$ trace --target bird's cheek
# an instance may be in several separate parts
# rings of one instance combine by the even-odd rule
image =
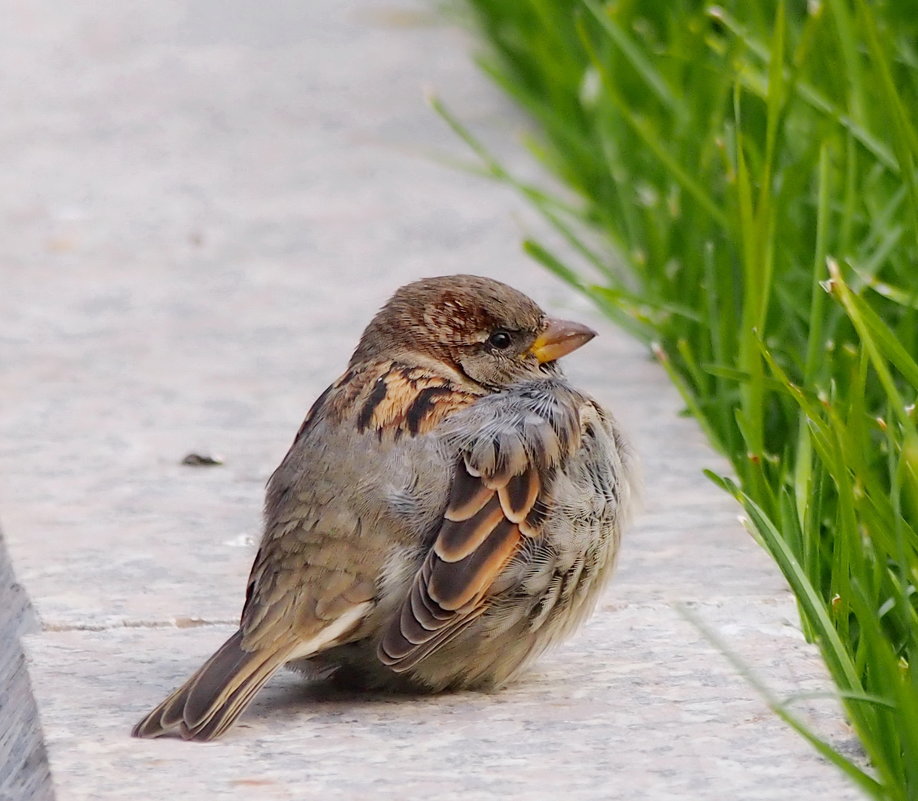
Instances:
[[[489,364],[490,360],[482,354],[468,353],[461,355],[458,361],[460,367],[463,373],[473,380],[479,383],[486,384],[492,383],[493,364]]]

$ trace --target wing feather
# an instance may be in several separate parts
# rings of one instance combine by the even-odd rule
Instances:
[[[541,501],[550,488],[557,467],[580,446],[578,405],[561,393],[547,397],[542,395],[518,396],[513,405],[498,395],[480,400],[467,411],[470,415],[482,406],[481,418],[487,420],[474,435],[458,437],[457,458],[448,501],[438,533],[414,579],[409,592],[381,638],[378,649],[379,659],[398,673],[408,670],[455,638],[488,609],[489,596],[500,575],[519,552],[526,538],[540,536],[546,505]],[[463,421],[462,431],[474,427]]]
[[[447,519],[443,523],[433,549],[443,562],[452,563],[463,561],[469,557],[486,542],[496,527],[504,518],[504,513],[496,493],[492,490],[487,490],[491,498],[476,514],[466,519],[458,521]]]

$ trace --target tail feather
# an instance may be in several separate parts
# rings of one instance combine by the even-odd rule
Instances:
[[[252,673],[250,679],[238,685],[225,699],[218,708],[211,708],[207,716],[203,718],[194,727],[195,740],[210,740],[222,736],[234,723],[251,702],[258,691],[277,669],[281,665],[273,658],[265,662]]]
[[[201,668],[134,727],[131,735],[142,738],[152,738],[175,732],[187,740],[207,741],[219,736],[231,726],[248,705],[262,686],[287,659],[287,650],[277,651],[267,654],[263,651],[247,651],[242,648],[242,632],[238,631],[224,643]]]

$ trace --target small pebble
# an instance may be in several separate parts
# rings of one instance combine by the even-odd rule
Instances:
[[[188,454],[182,459],[181,464],[198,467],[203,466],[218,466],[223,464],[223,458],[209,455],[204,455],[192,452]]]

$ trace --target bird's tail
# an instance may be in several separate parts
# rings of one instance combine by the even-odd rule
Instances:
[[[287,651],[246,651],[242,646],[242,631],[237,631],[207,661],[202,667],[135,726],[131,735],[142,738],[154,738],[175,731],[185,740],[208,741],[220,736],[231,726],[252,700],[260,688],[287,659]]]

